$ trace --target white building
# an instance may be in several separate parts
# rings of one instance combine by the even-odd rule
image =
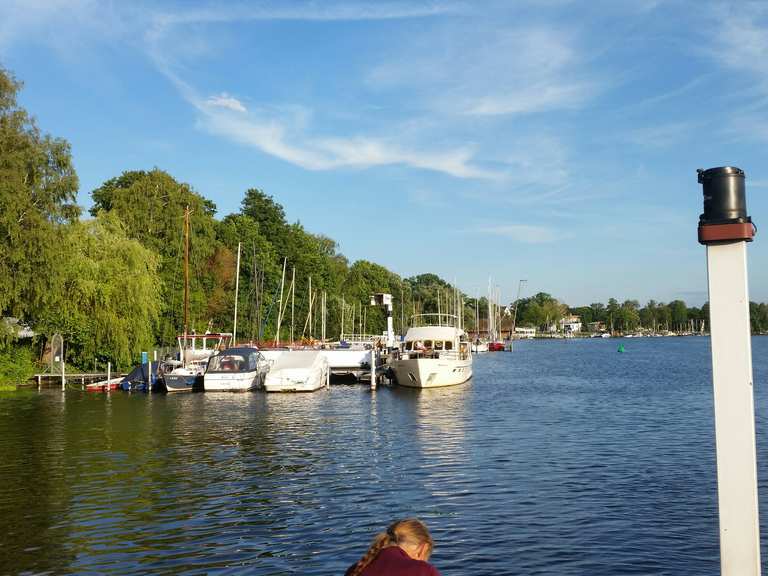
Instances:
[[[565,333],[570,333],[581,332],[582,328],[582,324],[581,320],[579,316],[571,315],[560,320],[560,329]]]

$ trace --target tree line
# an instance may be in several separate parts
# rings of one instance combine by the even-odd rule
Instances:
[[[549,294],[541,292],[531,297],[521,299],[517,304],[517,325],[537,328],[544,331],[558,325],[560,321],[571,315],[578,316],[585,332],[590,329],[614,332],[630,333],[640,330],[655,332],[669,331],[680,332],[708,331],[709,315],[709,302],[705,303],[702,307],[689,306],[682,300],[677,299],[667,303],[650,300],[643,306],[636,300],[626,300],[621,303],[612,297],[607,303],[593,303],[588,306],[571,307],[560,302]],[[768,332],[768,304],[763,303],[749,302],[752,333],[762,334]]]

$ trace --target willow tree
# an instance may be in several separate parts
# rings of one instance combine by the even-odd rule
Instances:
[[[157,168],[150,171],[130,171],[108,181],[91,193],[94,203],[91,214],[104,211],[117,215],[124,224],[128,236],[138,241],[160,257],[158,272],[160,277],[162,298],[164,305],[158,336],[159,341],[171,344],[183,326],[183,299],[184,285],[183,262],[183,220],[186,207],[191,209],[190,258],[190,324],[196,331],[204,331],[211,319],[208,315],[208,301],[227,254],[217,254],[218,242],[216,238],[215,204],[194,191],[190,185],[178,182],[169,174]]]
[[[0,316],[15,316],[33,324],[45,309],[53,304],[58,297],[56,288],[61,271],[60,245],[59,240],[64,226],[78,218],[79,210],[75,203],[78,181],[72,162],[69,145],[66,141],[41,133],[34,121],[24,109],[18,106],[16,97],[22,85],[9,73],[0,68]],[[7,333],[4,343],[10,342]]]
[[[129,238],[122,222],[113,214],[102,212],[95,219],[71,224],[61,239],[64,268],[58,289],[61,298],[57,305],[48,309],[41,321],[42,325],[62,333],[68,346],[67,361],[83,367],[92,365],[94,359],[104,362],[111,361],[118,367],[128,367],[142,350],[149,350],[154,344],[154,330],[161,308],[158,271],[159,257],[136,240]]]

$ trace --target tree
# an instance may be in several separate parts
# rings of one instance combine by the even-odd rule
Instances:
[[[59,241],[62,228],[77,219],[80,210],[75,204],[78,181],[72,162],[69,145],[66,141],[42,134],[26,111],[18,106],[16,98],[21,86],[7,71],[0,69],[0,239],[0,316],[17,316],[33,324],[55,297],[61,271],[61,249]],[[9,341],[7,333],[4,342]]]
[[[215,205],[209,200],[196,193],[188,184],[180,183],[167,173],[156,168],[150,171],[125,172],[120,176],[107,181],[93,192],[94,211],[104,210],[117,215],[124,224],[128,236],[141,242],[144,246],[160,256],[158,272],[160,278],[163,307],[163,322],[159,324],[158,340],[170,345],[183,326],[183,231],[184,211],[188,206],[191,212],[190,225],[190,329],[203,332],[212,320],[208,313],[208,301],[221,280],[217,275],[227,256],[221,250],[216,238]]]
[[[670,314],[670,320],[674,327],[678,330],[682,329],[687,322],[688,318],[688,309],[685,303],[681,300],[674,300],[669,304]]]
[[[48,333],[56,331],[62,333],[68,346],[67,360],[81,366],[91,365],[94,359],[113,362],[118,367],[128,367],[141,350],[147,350],[155,344],[154,331],[161,307],[157,270],[159,258],[137,241],[129,238],[121,221],[114,214],[100,213],[95,219],[71,224],[60,239],[64,264],[59,292],[61,297],[56,306],[48,307],[40,321],[41,328]]]
[[[250,188],[246,192],[241,204],[241,214],[249,217],[253,220],[258,223],[260,232],[274,244],[279,244],[286,234],[288,226],[285,216],[284,208],[269,195],[257,188]]]

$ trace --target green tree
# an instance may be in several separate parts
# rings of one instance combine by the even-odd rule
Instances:
[[[190,328],[199,332],[206,330],[212,319],[209,315],[208,301],[223,281],[227,286],[231,278],[222,280],[220,275],[231,256],[221,250],[216,237],[215,204],[198,194],[187,184],[177,182],[170,174],[158,169],[147,171],[124,172],[121,176],[107,181],[91,193],[94,200],[93,214],[103,210],[116,214],[124,224],[129,237],[137,240],[160,257],[159,272],[163,304],[163,320],[159,326],[158,340],[170,345],[183,326],[183,298],[184,286],[183,263],[183,225],[185,208],[190,208]]]
[[[80,366],[91,366],[94,359],[113,362],[118,367],[129,367],[141,350],[147,350],[154,345],[154,329],[161,307],[157,269],[159,258],[136,240],[128,238],[123,224],[116,216],[101,212],[95,219],[71,224],[60,240],[64,262],[64,270],[59,290],[61,297],[56,306],[48,307],[40,321],[41,328],[48,333],[61,332],[67,343],[67,361]]]
[[[669,303],[670,315],[670,320],[675,329],[678,330],[684,329],[688,319],[688,309],[685,303],[681,300],[675,300]]]
[[[61,268],[61,248],[59,240],[63,228],[78,217],[79,209],[75,204],[78,182],[67,141],[41,133],[34,121],[22,107],[18,107],[16,97],[22,85],[6,71],[0,68],[0,238],[0,316],[16,316],[34,324],[43,311],[55,301]],[[6,333],[5,343],[10,341]]]

